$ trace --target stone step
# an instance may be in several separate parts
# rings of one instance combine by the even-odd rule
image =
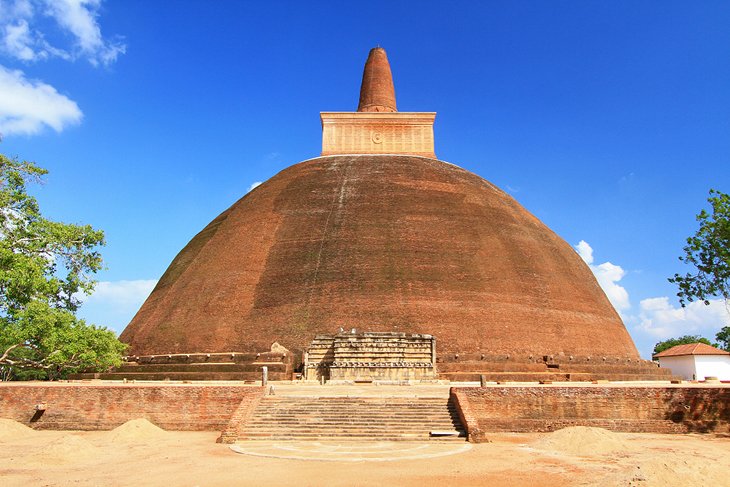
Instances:
[[[339,427],[335,425],[325,425],[316,427],[286,428],[282,427],[278,428],[268,427],[248,427],[241,431],[246,433],[269,434],[302,433],[331,434],[329,433],[343,433],[369,435],[373,434],[392,434],[396,432],[399,434],[425,434],[431,431],[455,430],[455,426],[451,424],[445,425],[440,425],[421,425],[421,427],[415,428],[384,427],[378,428],[368,428],[364,427],[356,428]]]
[[[331,397],[313,397],[315,398],[277,395],[272,395],[264,397],[264,402],[273,403],[290,403],[296,405],[325,404],[332,406],[343,404],[348,404],[368,406],[379,405],[401,405],[417,407],[419,406],[444,407],[446,398],[432,398],[416,400],[409,398],[368,398],[364,400],[356,400],[351,398]]]
[[[308,412],[307,413],[295,414],[261,413],[256,415],[256,419],[268,419],[274,421],[298,421],[304,419],[330,420],[334,421],[338,420],[343,421],[420,421],[439,420],[451,417],[451,415],[445,414],[441,415],[433,414],[428,415],[406,414],[400,414],[396,415],[390,414],[375,415],[357,414],[328,414],[324,413],[320,414]]]
[[[368,412],[381,412],[388,413],[391,407],[407,408],[411,411],[419,413],[426,413],[430,411],[437,412],[443,409],[432,407],[410,407],[406,405],[398,404],[370,407],[366,407],[343,405],[336,406],[332,405],[319,404],[301,407],[288,404],[263,403],[270,407],[275,406],[277,411],[285,411],[287,410],[299,412],[305,412],[309,410],[326,411],[341,411],[345,412],[349,411]],[[257,406],[262,411],[268,408],[264,406]]]
[[[357,414],[347,413],[339,413],[328,411],[312,411],[290,412],[279,412],[261,411],[257,410],[257,416],[262,417],[270,417],[279,419],[305,417],[313,417],[322,418],[324,417],[346,419],[350,418],[371,419],[381,419],[394,418],[405,419],[412,418],[416,419],[425,418],[439,418],[448,416],[448,413],[437,413],[423,414],[411,412],[407,413],[401,413],[396,416],[391,412],[384,412],[380,414],[362,413]]]
[[[395,436],[391,435],[377,436],[343,436],[335,437],[327,435],[308,435],[304,436],[294,435],[277,435],[276,437],[268,436],[242,436],[238,437],[238,441],[272,441],[270,440],[283,441],[332,440],[363,441],[430,441],[428,442],[456,441],[463,442],[465,437],[464,433],[459,432],[459,434],[452,436]]]
[[[288,411],[284,412],[278,411],[256,411],[257,417],[264,417],[279,420],[290,418],[323,418],[340,419],[345,420],[349,418],[364,420],[386,420],[390,418],[397,419],[423,419],[441,418],[445,416],[435,412],[427,414],[423,414],[411,411],[395,414],[391,411],[384,411],[380,414],[374,413],[343,412],[323,411]]]
[[[128,363],[122,365],[115,370],[115,373],[167,373],[190,372],[251,372],[256,373],[260,378],[262,366],[268,367],[269,374],[280,372],[286,372],[288,365],[281,363],[265,363],[261,364],[253,363],[209,363],[187,364],[176,363],[164,364],[132,364]]]
[[[504,372],[514,373],[525,372],[549,372],[546,363],[522,363],[500,362],[470,361],[457,361],[459,362],[438,363],[437,368],[439,374],[454,372],[483,373]]]
[[[422,398],[408,397],[404,398],[360,397],[323,397],[265,396],[245,423],[238,426],[237,435],[238,439],[332,438],[375,439],[381,440],[391,438],[429,440],[431,431],[447,432],[455,431],[457,436],[463,430],[454,405],[446,398]]]
[[[138,363],[142,365],[151,364],[178,364],[201,363],[261,363],[265,365],[269,363],[280,363],[290,361],[291,357],[281,353],[275,352],[253,353],[231,352],[229,353],[202,353],[159,355],[149,355],[130,357],[127,359],[129,363]]]
[[[280,421],[289,419],[296,420],[299,418],[310,418],[340,420],[400,420],[398,421],[414,420],[418,421],[450,417],[449,413],[441,414],[433,413],[431,414],[403,413],[396,415],[391,413],[375,414],[357,414],[343,413],[339,414],[325,411],[319,412],[313,412],[309,411],[298,413],[290,413],[272,412],[256,411],[256,417],[261,418],[269,418]]]
[[[283,421],[260,419],[252,419],[246,424],[253,425],[279,427],[320,426],[333,426],[352,427],[359,426],[376,428],[374,420],[348,421],[333,419],[306,419]],[[379,422],[377,427],[391,427],[395,426],[410,427],[420,427],[424,425],[435,425],[458,424],[458,421],[445,418],[440,420],[416,421],[416,420],[407,422],[395,420]]]
[[[246,428],[241,430],[241,434],[253,436],[278,435],[347,435],[378,436],[388,435],[395,436],[406,435],[429,436],[431,431],[463,431],[456,428],[452,426],[441,426],[427,427],[419,429],[381,428],[377,429],[357,428],[339,428],[335,427],[307,428],[290,429],[284,428]]]
[[[563,371],[562,369],[557,372],[539,373],[497,373],[463,372],[454,372],[439,374],[442,379],[447,379],[453,382],[479,382],[482,376],[489,382],[499,382],[503,381],[520,382],[537,382],[542,381],[567,382],[603,380],[614,381],[665,381],[674,380],[674,376],[661,373],[653,375],[651,374],[612,374],[579,372]]]
[[[503,381],[528,382],[536,382],[548,380],[553,381],[566,381],[570,380],[570,375],[566,373],[540,372],[449,372],[439,374],[440,378],[449,380],[453,382],[480,382],[482,375],[488,382]],[[575,377],[571,380],[592,380],[589,374],[573,374]]]
[[[569,372],[581,372],[605,375],[607,372],[611,375],[618,374],[634,374],[666,376],[671,375],[671,370],[657,367],[636,365],[606,365],[598,364],[559,364],[559,370]]]
[[[334,430],[305,430],[293,432],[281,431],[248,431],[240,433],[239,438],[270,437],[285,437],[289,436],[308,437],[397,437],[428,438],[432,436],[430,431],[438,431],[440,434],[447,430],[440,429],[428,430],[398,431],[397,432],[386,430],[378,431]],[[458,436],[464,433],[459,430],[451,430]],[[438,436],[446,436],[442,434]]]
[[[346,418],[374,418],[379,419],[383,418],[396,417],[392,411],[346,411],[338,412],[325,409],[319,410],[314,410],[308,409],[306,410],[296,410],[278,411],[256,410],[258,415],[278,418],[301,417],[323,417]],[[437,411],[425,412],[410,411],[408,412],[402,412],[397,415],[398,418],[437,418],[445,416],[447,412],[442,413]]]
[[[108,373],[83,373],[74,375],[74,379],[91,379],[114,380],[121,380],[125,379],[130,380],[153,381],[175,380],[208,381],[214,380],[235,381],[250,381],[252,382],[261,380],[261,373],[247,372],[110,372]],[[292,378],[282,373],[269,373],[270,380],[289,380]]]

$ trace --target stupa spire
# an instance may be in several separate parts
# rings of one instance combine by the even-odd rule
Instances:
[[[358,110],[358,112],[397,112],[396,106],[395,93],[390,66],[384,49],[379,46],[370,50],[368,58],[366,62],[363,74]]]
[[[395,92],[389,63],[384,49],[378,46],[370,50],[363,73],[359,104],[357,112],[321,112],[320,117],[322,124],[322,155],[367,154],[404,154],[435,158],[434,148],[433,125],[436,114],[432,112],[398,112],[396,108]]]

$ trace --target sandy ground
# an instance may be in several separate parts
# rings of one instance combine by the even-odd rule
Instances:
[[[8,420],[0,420],[0,483],[4,486],[115,486],[119,485],[210,486],[224,485],[369,486],[477,485],[510,486],[520,485],[679,486],[705,485],[730,486],[730,437],[694,435],[619,434],[593,428],[586,429],[572,428],[548,434],[501,434],[493,436],[492,443],[467,446],[460,442],[440,442],[442,453],[453,446],[455,454],[387,461],[333,461],[286,459],[236,453],[227,445],[215,444],[215,432],[165,432],[144,421],[130,422],[112,432],[33,431]],[[324,445],[328,449],[338,450],[370,448],[403,450],[420,448],[418,444],[395,442],[378,446],[358,444]],[[323,445],[313,441],[311,445],[286,443],[283,449],[304,451]],[[266,449],[266,445],[256,442],[256,449]]]

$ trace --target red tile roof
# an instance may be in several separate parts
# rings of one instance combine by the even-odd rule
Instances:
[[[685,344],[672,347],[654,355],[654,357],[684,356],[685,355],[730,355],[730,352],[725,351],[703,343],[693,343],[691,344]]]

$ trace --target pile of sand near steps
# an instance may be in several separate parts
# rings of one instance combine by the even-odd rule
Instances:
[[[553,451],[575,455],[587,456],[630,451],[634,448],[624,440],[621,435],[602,428],[581,426],[574,426],[558,430],[533,443],[532,447],[546,451]]]
[[[0,441],[20,439],[29,437],[35,434],[35,430],[24,425],[16,421],[10,419],[0,418]]]
[[[159,438],[167,436],[167,432],[143,418],[130,420],[107,433],[107,439],[111,441],[124,441],[145,440]]]
[[[37,452],[36,461],[43,462],[49,461],[53,463],[69,463],[95,459],[99,454],[99,449],[80,436],[72,434],[67,434],[44,445],[40,445]]]
[[[602,480],[599,487],[613,487],[619,485],[647,487],[671,487],[704,486],[720,486],[727,485],[727,469],[726,462],[705,459],[698,457],[688,458],[686,452],[682,453],[675,452],[663,453],[659,457],[646,460],[633,460],[636,464],[631,472],[624,472],[608,476]]]

